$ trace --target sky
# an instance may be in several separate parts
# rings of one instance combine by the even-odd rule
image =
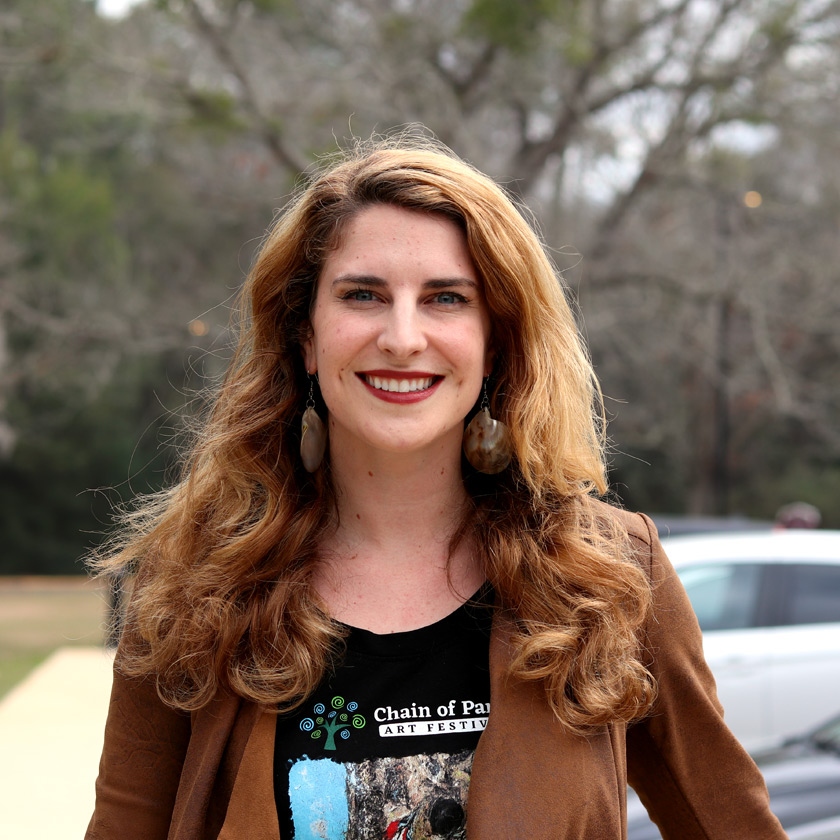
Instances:
[[[143,0],[98,0],[97,4],[97,8],[100,14],[110,17],[119,17],[127,13],[130,8]]]

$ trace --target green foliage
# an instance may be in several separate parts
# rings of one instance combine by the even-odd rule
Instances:
[[[591,62],[594,56],[594,44],[591,36],[589,32],[582,28],[570,28],[568,34],[568,40],[564,48],[564,55],[568,63],[573,66],[585,66]]]
[[[840,529],[840,507],[836,504],[840,494],[840,462],[815,453],[808,454],[801,445],[794,448],[796,454],[792,457],[788,441],[778,440],[775,449],[768,450],[766,445],[762,453],[767,459],[766,463],[752,465],[752,469],[742,474],[741,479],[734,489],[733,500],[738,510],[755,517],[773,519],[779,508],[791,502],[806,502],[818,508],[822,515],[822,527]]]
[[[191,125],[199,130],[212,132],[214,135],[223,137],[232,131],[241,131],[246,125],[236,113],[236,102],[232,95],[226,91],[216,90],[198,90],[192,89],[185,94],[192,111]]]
[[[79,558],[108,530],[114,504],[128,500],[136,492],[149,492],[162,487],[174,453],[161,445],[169,422],[153,388],[166,376],[159,363],[136,359],[123,363],[112,383],[93,401],[81,400],[67,389],[35,390],[25,384],[12,395],[10,413],[20,436],[11,457],[0,461],[0,528],[5,540],[0,558],[0,574],[71,574],[83,571]]]
[[[465,30],[484,38],[493,44],[506,47],[514,52],[520,53],[527,49],[536,36],[537,30],[542,21],[579,5],[575,0],[474,0],[464,17]]]
[[[49,651],[27,652],[7,652],[0,650],[0,699],[39,665],[49,656]]]
[[[10,128],[0,134],[0,180],[12,206],[5,222],[18,247],[23,249],[22,262],[26,269],[62,279],[83,271],[95,272],[112,280],[121,274],[127,257],[114,229],[116,210],[112,186],[108,179],[84,168],[78,161],[40,155],[36,149],[22,140]]]
[[[761,24],[760,31],[771,43],[782,44],[788,41],[793,33],[797,13],[801,4],[800,0],[784,3],[774,9],[771,15]]]
[[[414,29],[413,21],[406,15],[397,13],[395,14],[390,14],[381,21],[379,25],[384,39],[391,43],[408,43]]]
[[[616,455],[612,461],[609,478],[611,488],[625,508],[635,511],[643,511],[651,513],[664,512],[681,512],[687,509],[689,501],[687,491],[691,484],[682,466],[665,451],[633,447]]]
[[[295,12],[295,3],[291,0],[250,0],[251,4],[256,10],[266,13],[273,13],[282,12],[287,14]]]

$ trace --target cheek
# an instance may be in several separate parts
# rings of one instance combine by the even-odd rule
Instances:
[[[355,356],[352,347],[340,329],[328,328],[321,334],[326,336],[316,343],[314,351],[314,358],[320,373],[322,388],[330,389],[334,385],[335,381],[343,379],[347,370],[351,367]]]
[[[480,328],[476,332],[470,344],[471,348],[471,356],[476,366],[480,369],[482,376],[487,376],[492,366],[493,353],[490,345],[489,334],[487,330]]]
[[[317,352],[319,361],[323,364],[328,364],[332,367],[344,367],[354,359],[370,352],[372,343],[375,339],[375,331],[367,321],[344,318],[324,322],[321,332],[322,340],[318,343]]]
[[[324,315],[320,305],[316,305],[312,315],[311,323],[312,335],[305,345],[306,353],[305,357],[310,368],[314,367],[320,370],[330,355],[329,349],[334,331],[328,319]]]

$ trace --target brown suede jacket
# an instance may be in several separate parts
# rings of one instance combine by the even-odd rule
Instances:
[[[539,687],[506,678],[510,624],[502,613],[496,615],[491,638],[491,713],[476,750],[470,783],[467,832],[469,840],[621,840],[626,837],[626,784],[629,779],[667,840],[784,840],[786,835],[769,809],[767,793],[759,771],[725,726],[712,677],[703,658],[700,631],[685,593],[659,543],[654,527],[647,517],[615,511],[625,523],[651,576],[655,605],[641,641],[660,689],[655,707],[646,719],[631,726],[612,724],[585,738],[569,734],[554,718]],[[220,694],[211,704],[190,716],[161,704],[151,681],[128,680],[116,672],[96,793],[96,807],[85,840],[280,840],[273,790],[274,715],[231,694]]]

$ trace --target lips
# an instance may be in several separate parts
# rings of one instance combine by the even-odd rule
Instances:
[[[426,371],[407,371],[373,370],[356,373],[360,380],[369,388],[372,393],[389,402],[415,402],[423,399],[434,392],[444,377]]]
[[[366,374],[360,374],[366,383],[377,390],[393,393],[411,393],[426,390],[431,387],[437,377],[427,376],[406,378],[402,376],[397,377],[392,375],[387,376]]]

